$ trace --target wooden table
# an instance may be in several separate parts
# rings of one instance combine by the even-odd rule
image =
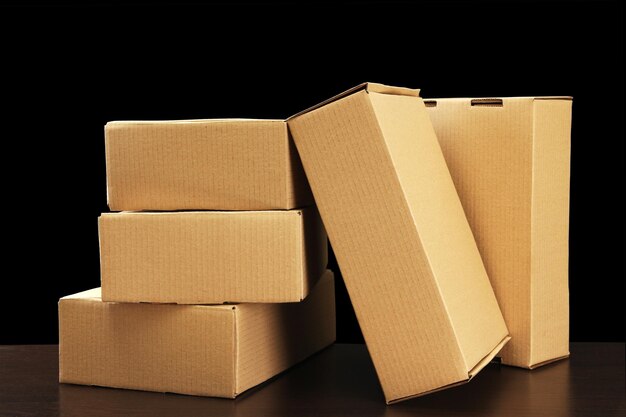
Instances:
[[[0,346],[0,416],[143,416],[147,417],[170,416],[192,417],[197,416],[276,416],[384,416],[500,416],[504,417],[531,416],[535,417],[626,416],[624,344],[576,343],[571,345],[572,358],[531,371],[490,364],[469,384],[386,407],[367,349],[362,345],[334,345],[269,382],[247,392],[235,400],[219,399],[92,387],[58,384],[58,349],[56,345]]]

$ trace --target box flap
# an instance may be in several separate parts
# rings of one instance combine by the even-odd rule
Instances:
[[[467,378],[460,381],[452,383],[442,386],[438,388],[416,394],[398,398],[390,400],[385,400],[388,405],[394,404],[408,400],[424,396],[458,386],[468,383],[471,378]]]
[[[356,92],[362,90],[369,92],[374,92],[382,94],[401,95],[419,97],[420,91],[419,89],[414,89],[403,87],[397,87],[376,83],[364,82],[337,95],[308,108],[288,118],[287,120],[293,119],[301,115],[343,98]]]
[[[418,394],[387,401],[387,404],[393,404],[415,398],[427,395],[436,392],[444,390],[465,384],[468,382],[488,364],[489,364],[492,360],[502,348],[511,338],[507,336],[484,358],[471,370],[470,370],[466,379],[443,386],[442,387]]]
[[[468,375],[470,379],[480,372],[501,350],[511,338],[510,336],[506,336],[494,349],[481,360],[471,369],[469,370]]]

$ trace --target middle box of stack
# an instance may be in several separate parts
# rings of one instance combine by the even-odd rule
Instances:
[[[97,385],[233,397],[253,385],[269,378],[333,342],[335,337],[332,273],[327,270],[327,238],[299,159],[284,121],[235,119],[145,122],[109,122],[105,129],[108,203],[111,209],[119,212],[103,214],[99,220],[102,289],[101,303],[164,303],[201,305],[232,303],[291,303],[287,309],[260,304],[253,308],[244,307],[234,321],[236,340],[230,351],[209,345],[217,334],[212,330],[206,341],[198,330],[184,337],[207,343],[206,354],[218,357],[231,355],[234,366],[247,361],[244,375],[233,374],[236,384],[227,384],[213,371],[193,376],[195,380],[218,379],[190,386],[188,375],[181,378],[178,371],[169,375],[161,370],[177,368],[163,367],[154,377],[133,379],[133,370],[125,369],[139,358],[122,351],[117,355],[107,355],[105,346],[103,355],[93,355],[121,368],[111,371],[111,382],[100,375]],[[160,312],[150,305],[136,307],[149,309],[150,344],[163,343],[164,356],[153,352],[158,346],[147,349],[156,360],[167,358],[194,358],[197,348],[181,355],[171,354],[184,349],[172,341],[172,330],[164,324],[164,339],[154,323]],[[129,337],[126,331],[111,331],[106,319],[96,325],[105,328],[103,343],[116,344],[116,336]],[[264,335],[248,346],[237,341],[256,327]],[[245,360],[246,352],[266,352],[260,360]],[[254,383],[240,384],[247,374]],[[141,352],[141,346],[130,343],[134,352]],[[145,363],[136,375],[145,374]],[[270,310],[274,321],[266,320]]]

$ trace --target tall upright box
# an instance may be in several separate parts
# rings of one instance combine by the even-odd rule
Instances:
[[[571,97],[520,97],[508,98],[472,99],[468,98],[427,100],[427,108],[456,187],[512,337],[511,341],[501,352],[503,363],[531,369],[569,356],[568,246],[571,112],[572,102]]]
[[[479,372],[500,350],[509,339],[508,332],[423,102],[417,90],[368,83],[363,84],[290,118],[288,123],[337,259],[388,404],[466,382]]]

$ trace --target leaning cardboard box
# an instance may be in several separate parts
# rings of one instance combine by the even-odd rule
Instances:
[[[417,90],[373,84],[363,84],[289,119],[288,123],[321,214],[387,401],[394,402],[466,382],[479,372],[499,351],[509,339],[508,332],[423,102]]]
[[[127,212],[103,214],[99,219],[102,295],[103,301],[202,304],[233,302],[294,302],[303,300],[327,266],[327,238],[316,207],[302,209],[259,211],[147,212]]]
[[[528,368],[533,368],[569,356],[568,250],[570,130],[572,101],[570,97],[520,97],[509,98],[472,99],[468,98],[428,100],[426,104],[438,138],[513,340],[501,351],[502,363]]]
[[[139,121],[119,121],[107,123],[105,133],[108,205],[112,211],[147,210],[253,210],[288,209],[312,205],[312,198],[297,153],[288,136],[286,122],[279,120],[226,119],[222,120]]]
[[[124,303],[106,303],[101,300],[99,288],[62,298],[59,302],[60,382],[154,391],[233,398],[250,388],[265,381],[330,344],[335,340],[334,282],[332,272],[326,271],[310,295],[302,303],[268,304],[205,305],[179,305]]]

